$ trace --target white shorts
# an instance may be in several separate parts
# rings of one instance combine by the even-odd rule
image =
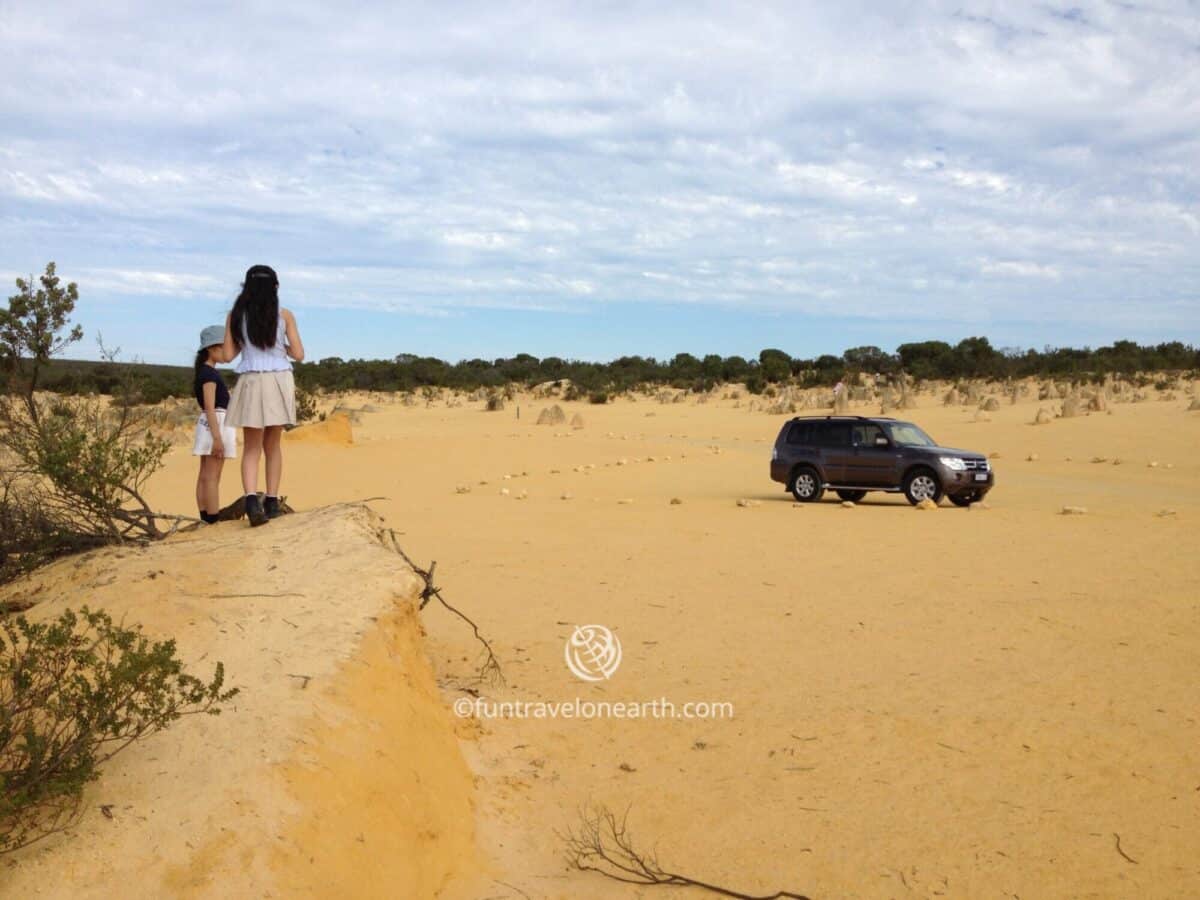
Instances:
[[[207,456],[212,455],[212,435],[205,413],[201,413],[196,424],[194,443],[192,454],[196,456]],[[225,459],[237,458],[237,439],[236,428],[224,425],[226,410],[218,409],[216,413],[221,431]]]

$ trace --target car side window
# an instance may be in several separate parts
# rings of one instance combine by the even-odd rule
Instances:
[[[787,436],[787,444],[807,444],[812,443],[812,437],[813,423],[804,422],[806,423],[797,422],[792,425]]]
[[[853,425],[853,441],[856,446],[861,447],[872,447],[876,446],[876,440],[880,437],[886,437],[881,427],[876,424],[870,423]]]
[[[822,446],[833,447],[845,447],[850,445],[851,427],[849,423],[841,422],[826,422],[820,424],[817,438],[815,442]]]

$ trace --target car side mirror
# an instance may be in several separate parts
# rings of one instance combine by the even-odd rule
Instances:
[[[881,435],[877,435],[874,441],[874,445],[877,447],[886,447],[890,446],[890,442],[888,438]]]

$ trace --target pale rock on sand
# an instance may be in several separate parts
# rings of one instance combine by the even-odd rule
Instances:
[[[1040,458],[1038,453],[1034,452],[1027,455],[1026,461],[1032,462],[1036,461]]]
[[[1083,414],[1084,410],[1083,406],[1078,398],[1074,396],[1068,396],[1063,401],[1061,416],[1063,418],[1071,418],[1079,416]]]
[[[914,509],[919,511],[936,510],[938,509],[938,503],[927,497],[914,505]]]
[[[616,502],[620,505],[630,505],[634,502],[633,498],[619,498]]]
[[[566,423],[566,417],[564,412],[558,404],[553,405],[542,409],[537,419],[536,424],[541,425],[558,425]]]
[[[670,500],[670,505],[681,505],[683,502],[681,498],[677,497],[672,497]]]
[[[842,502],[841,505],[844,508],[852,509],[856,507],[856,504],[852,501],[847,500]]]
[[[760,505],[760,501],[746,498],[741,498],[736,501],[736,505],[739,507],[746,508],[755,507]]]
[[[1087,507],[1077,506],[1063,506],[1061,509],[1060,514],[1065,515],[1086,515],[1088,511]]]
[[[1034,420],[1032,424],[1039,425],[1050,424],[1053,420],[1053,416],[1051,412],[1044,408],[1039,408]]]

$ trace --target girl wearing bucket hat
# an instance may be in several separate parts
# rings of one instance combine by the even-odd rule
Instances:
[[[291,360],[304,360],[304,350],[293,313],[279,306],[277,274],[268,265],[254,265],[247,271],[242,290],[226,320],[223,342],[224,358],[228,361],[241,354],[236,370],[239,377],[232,393],[226,421],[231,426],[243,428],[243,456],[241,470],[246,512],[252,526],[257,527],[280,514],[279,491],[282,472],[281,436],[284,426],[296,425],[295,394]],[[258,462],[265,455],[266,495],[262,502],[258,495]]]
[[[216,325],[203,329],[195,362],[194,394],[202,411],[196,425],[193,454],[200,457],[196,496],[201,518],[209,525],[217,521],[220,508],[219,489],[224,459],[236,457],[236,431],[225,422],[231,395],[215,365],[223,360],[224,327]]]

